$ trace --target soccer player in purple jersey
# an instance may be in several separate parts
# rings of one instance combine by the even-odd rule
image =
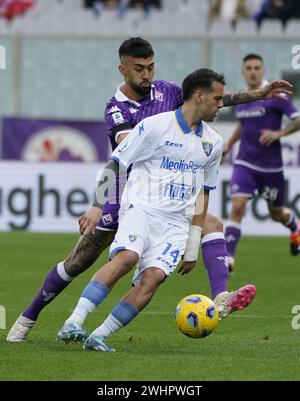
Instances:
[[[273,98],[266,101],[260,101],[236,106],[236,115],[239,123],[224,148],[225,155],[235,143],[240,140],[240,148],[234,164],[233,173],[231,181],[232,205],[229,221],[225,231],[225,235],[227,243],[227,249],[231,259],[231,265],[233,268],[235,252],[241,235],[241,222],[244,215],[248,201],[257,193],[266,199],[271,218],[287,227],[291,233],[290,241],[291,253],[296,256],[300,250],[300,227],[296,220],[295,213],[290,209],[284,206],[284,181],[282,157],[280,139],[295,132],[300,129],[300,113],[286,96],[282,98]],[[262,57],[255,54],[250,54],[244,57],[242,73],[249,89],[258,89],[263,87],[265,71]],[[285,128],[281,128],[283,115],[292,120]]]
[[[115,95],[106,106],[105,117],[108,124],[111,143],[113,150],[119,144],[137,123],[146,117],[159,113],[177,109],[182,104],[182,91],[177,85],[164,81],[153,81],[154,71],[154,53],[150,43],[140,38],[131,38],[123,43],[119,48],[120,64],[119,69],[124,79],[124,83],[120,85]],[[108,202],[103,211],[103,215],[99,224],[99,208],[91,207],[83,216],[80,221],[88,222],[86,230],[81,231],[82,235],[74,248],[66,259],[58,263],[48,274],[42,286],[28,308],[21,314],[12,327],[7,337],[7,341],[14,342],[26,341],[28,335],[35,323],[41,310],[69,285],[74,278],[91,266],[102,253],[113,241],[117,227],[119,202]],[[218,294],[220,307],[226,308],[229,294],[226,290],[228,274],[228,261],[222,223],[213,216],[207,215],[202,233],[202,257],[209,276],[212,289],[212,297],[215,298]],[[276,95],[279,89],[290,93],[291,86],[286,81],[274,81],[262,89],[225,95],[223,99],[224,106],[229,106],[244,102],[248,102],[259,99],[265,99]],[[196,262],[194,260],[190,260],[187,253],[185,261],[179,270],[180,274],[185,274],[193,268]],[[116,182],[116,191],[118,195],[120,181]]]

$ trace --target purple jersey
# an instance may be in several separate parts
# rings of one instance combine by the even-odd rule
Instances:
[[[131,100],[123,94],[120,88],[123,84],[118,87],[115,95],[107,104],[105,111],[105,119],[108,125],[111,145],[113,150],[117,147],[116,137],[123,133],[129,133],[142,119],[161,113],[176,110],[183,103],[182,94],[182,89],[175,84],[167,81],[160,80],[153,82],[150,95],[138,101]],[[119,211],[121,193],[126,182],[126,173],[122,172],[117,178],[116,185],[111,188],[109,192],[108,202],[104,208],[100,228],[117,229],[118,209]]]
[[[105,118],[109,128],[110,139],[113,151],[117,146],[115,138],[118,133],[127,132],[134,128],[142,119],[164,112],[175,110],[182,104],[182,91],[180,87],[170,82],[161,80],[153,83],[150,95],[142,99],[138,102],[129,99],[124,95],[119,86],[115,95],[107,104],[105,111]]]
[[[271,172],[277,172],[282,171],[283,167],[281,148],[281,141],[275,141],[269,146],[264,146],[259,143],[260,134],[263,129],[267,129],[276,131],[281,129],[282,119],[284,115],[292,119],[300,116],[300,114],[289,99],[284,100],[276,98],[263,101],[261,100],[250,103],[239,105],[235,107],[237,119],[241,122],[241,138],[239,151],[235,163],[260,171]]]

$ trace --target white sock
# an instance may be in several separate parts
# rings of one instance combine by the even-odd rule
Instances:
[[[107,317],[107,318],[102,325],[101,325],[91,333],[91,335],[107,337],[113,333],[114,333],[123,327],[124,327],[123,323],[122,323],[111,314]]]
[[[66,272],[64,265],[64,262],[61,262],[57,264],[57,272],[61,279],[67,282],[68,282],[72,281],[74,277],[69,276]]]
[[[74,322],[75,322],[81,325],[83,324],[88,314],[92,312],[96,309],[96,305],[91,302],[87,298],[81,297],[78,303],[70,317],[67,319],[65,323]]]

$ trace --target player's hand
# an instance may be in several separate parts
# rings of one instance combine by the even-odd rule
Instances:
[[[80,233],[81,235],[85,235],[90,233],[95,234],[96,227],[101,217],[102,211],[99,207],[91,206],[81,217],[80,215],[79,221]]]
[[[262,88],[260,90],[262,99],[268,99],[274,97],[276,97],[282,99],[286,99],[287,95],[291,95],[293,86],[288,82],[284,80],[273,80]]]
[[[183,262],[178,270],[178,273],[182,275],[188,274],[196,265],[196,261],[186,262],[188,261],[183,261]]]
[[[269,146],[274,142],[279,140],[280,138],[280,131],[276,131],[265,129],[261,131],[261,137],[260,135],[259,143],[264,146]]]

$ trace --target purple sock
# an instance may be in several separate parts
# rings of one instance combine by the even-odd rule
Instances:
[[[42,286],[34,299],[27,309],[22,313],[22,315],[34,321],[38,319],[37,318],[42,309],[47,305],[66,287],[67,287],[71,280],[71,278],[67,276],[63,269],[61,273],[61,265],[64,263],[60,263],[51,270],[48,274]],[[58,272],[58,268],[61,274],[60,276]],[[61,275],[67,277],[62,278]]]
[[[229,259],[226,247],[226,243],[224,238],[224,234],[220,232],[221,233],[214,233],[206,235],[202,240],[202,257],[204,265],[208,273],[211,289],[212,300],[220,293],[227,290],[227,283],[229,275]]]
[[[289,221],[284,225],[288,228],[289,228],[292,233],[294,233],[298,231],[298,225],[297,225],[295,213],[292,211],[291,210],[291,215]]]
[[[230,222],[227,226],[225,230],[225,234],[227,249],[229,256],[234,257],[239,240],[241,236],[241,232],[240,225],[237,223]]]

